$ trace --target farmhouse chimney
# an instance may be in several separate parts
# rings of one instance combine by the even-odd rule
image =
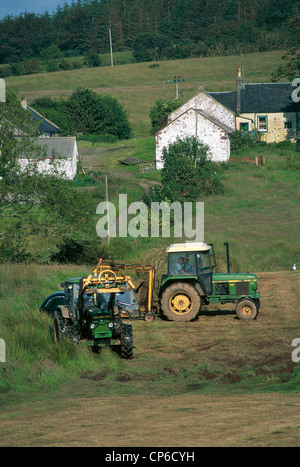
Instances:
[[[241,92],[243,88],[243,83],[242,72],[241,68],[238,68],[238,74],[236,82],[236,111],[237,115],[239,115],[241,111]]]

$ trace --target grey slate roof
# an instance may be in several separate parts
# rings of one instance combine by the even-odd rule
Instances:
[[[74,150],[74,146],[76,142],[76,137],[55,137],[51,138],[39,138],[34,140],[34,144],[42,146],[46,148],[46,157],[50,157],[50,158],[54,157],[69,158],[72,156]]]
[[[60,131],[59,127],[44,117],[31,107],[28,107],[28,109],[31,113],[34,120],[41,121],[41,124],[39,125],[39,129],[41,132],[48,133],[59,133]]]
[[[249,84],[244,84],[241,93],[241,113],[265,113],[300,112],[300,103],[293,102],[292,97],[292,92],[296,89],[289,83],[253,83]],[[236,91],[232,92],[212,92],[208,94],[222,104],[231,110],[236,113]]]

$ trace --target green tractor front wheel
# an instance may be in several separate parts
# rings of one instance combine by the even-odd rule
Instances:
[[[80,338],[80,332],[78,326],[71,322],[70,320],[63,318],[61,311],[57,309],[54,314],[53,321],[53,331],[54,343],[58,343],[62,338],[67,337],[72,341],[79,344]]]
[[[54,342],[57,343],[67,334],[67,328],[66,323],[63,317],[62,318],[62,313],[58,310],[56,310],[53,317],[53,332]]]
[[[251,320],[255,319],[258,313],[258,307],[259,307],[253,300],[249,299],[241,299],[237,304],[236,309],[236,313],[239,319],[244,320]]]
[[[123,323],[121,327],[120,337],[121,345],[121,357],[125,359],[132,359],[133,357],[133,336],[132,327],[131,323]]]
[[[201,307],[201,299],[196,289],[191,284],[183,282],[176,282],[166,288],[161,297],[161,308],[163,313],[169,320],[176,321],[191,321],[196,318],[200,311]]]

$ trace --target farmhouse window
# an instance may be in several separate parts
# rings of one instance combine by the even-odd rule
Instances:
[[[244,131],[249,131],[249,123],[247,122],[248,123],[244,122],[241,122],[240,125],[240,131],[246,132]]]
[[[268,117],[266,116],[258,116],[257,119],[257,123],[258,131],[267,132],[268,130]]]
[[[284,124],[284,129],[287,130],[292,130],[293,126],[293,122],[291,121],[285,121]]]

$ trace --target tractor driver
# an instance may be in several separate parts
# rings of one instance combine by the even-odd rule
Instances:
[[[180,257],[177,263],[175,264],[174,275],[188,275],[189,273],[185,271],[185,259],[184,257]]]

